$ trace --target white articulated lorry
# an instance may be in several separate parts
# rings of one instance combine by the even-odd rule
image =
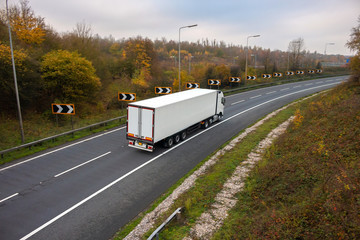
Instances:
[[[225,101],[224,95],[220,90],[198,89],[193,89],[172,94],[131,103],[128,105],[127,114],[127,132],[128,146],[152,152],[156,143],[163,141],[165,147],[170,147],[175,144],[186,138],[189,131],[199,126],[206,128],[214,122],[217,121],[223,117]]]

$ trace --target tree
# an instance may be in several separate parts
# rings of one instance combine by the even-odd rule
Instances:
[[[360,15],[358,18],[358,26],[353,28],[352,31],[350,42],[349,40],[346,45],[350,48],[350,50],[357,52],[355,56],[351,58],[350,67],[352,69],[353,75],[353,81],[358,82],[359,84],[360,80]]]
[[[352,32],[350,36],[351,36],[350,40],[346,44],[350,50],[354,51],[359,54],[360,52],[360,17],[359,15],[358,20],[359,25],[356,27],[352,28]]]
[[[43,78],[46,90],[53,100],[56,98],[65,101],[90,101],[93,99],[94,95],[101,86],[100,79],[96,76],[94,67],[93,67],[91,62],[82,57],[76,52],[71,52],[64,50],[56,50],[48,53],[44,56],[41,65],[42,78]]]
[[[0,98],[0,104],[1,108],[11,108],[16,106],[14,104],[13,107],[10,103],[14,102],[15,96],[14,84],[12,66],[11,51],[9,46],[4,44],[0,42],[0,93],[1,91]],[[21,77],[27,70],[25,62],[28,56],[23,51],[19,50],[14,50],[14,59],[18,74]],[[22,92],[22,88],[21,86],[25,83],[23,79],[19,80],[19,89],[20,95]]]
[[[20,1],[20,8],[16,7],[10,8],[10,22],[13,30],[16,34],[19,39],[28,44],[41,44],[45,39],[45,32],[44,28],[45,26],[43,18],[35,16],[34,12],[28,4],[29,2],[26,0]]]
[[[302,53],[304,49],[304,42],[303,38],[299,38],[290,42],[288,47],[288,51],[290,55],[290,69],[292,70],[296,70],[300,68],[300,65]]]

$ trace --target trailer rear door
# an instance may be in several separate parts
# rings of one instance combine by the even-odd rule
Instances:
[[[132,106],[128,106],[128,136],[152,142],[153,141],[153,137],[154,115],[153,117],[154,110],[152,109],[138,107]]]

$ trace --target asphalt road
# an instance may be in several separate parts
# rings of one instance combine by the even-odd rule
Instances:
[[[293,83],[255,90],[226,97],[225,119],[205,130],[199,130],[188,136],[187,140],[169,149],[158,147],[151,153],[127,147],[124,127],[118,128],[25,158],[0,168],[0,239],[110,239],[119,228],[123,226],[145,209],[158,197],[206,157],[239,132],[260,118],[290,102],[313,93],[334,87],[349,77],[334,77]]]

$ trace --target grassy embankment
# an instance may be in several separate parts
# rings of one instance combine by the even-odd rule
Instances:
[[[360,234],[360,190],[360,165],[359,161],[360,145],[360,85],[351,84],[336,88],[330,92],[305,101],[287,109],[268,121],[247,137],[235,148],[221,158],[218,163],[209,169],[206,174],[196,181],[196,185],[177,200],[172,208],[159,220],[159,225],[173,211],[180,206],[185,208],[181,221],[173,223],[161,233],[160,239],[180,239],[186,235],[202,212],[206,211],[211,204],[224,183],[234,170],[246,157],[249,152],[274,128],[293,114],[297,116],[295,121],[288,130],[266,153],[263,160],[247,180],[245,190],[238,194],[239,202],[231,212],[223,227],[215,234],[214,239],[308,239],[324,237],[331,238],[353,239]],[[140,219],[131,223],[120,232],[117,239],[124,237]]]

